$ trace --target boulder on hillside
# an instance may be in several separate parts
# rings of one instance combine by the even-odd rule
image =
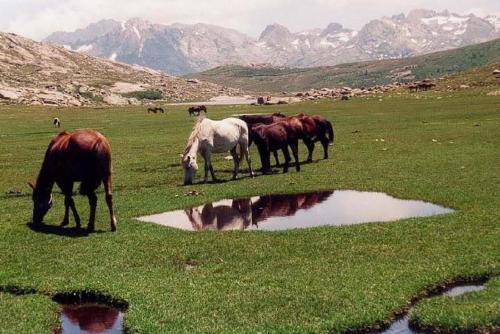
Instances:
[[[0,99],[7,100],[18,100],[22,95],[22,93],[13,89],[4,88],[0,88]]]

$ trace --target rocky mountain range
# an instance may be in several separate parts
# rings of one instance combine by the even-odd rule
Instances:
[[[158,71],[136,65],[130,65],[99,58],[66,49],[62,47],[38,42],[11,33],[0,33],[0,102],[40,105],[67,106],[140,104],[150,102],[150,97],[175,102],[201,100],[221,95],[237,95],[239,91],[218,85],[197,80],[174,77]],[[98,24],[96,31],[103,27]]]
[[[479,43],[500,37],[500,17],[492,15],[485,17],[453,14],[447,11],[440,12],[419,9],[407,13],[374,20],[368,23],[358,31],[346,28],[336,23],[331,23],[324,29],[316,29],[295,33],[282,25],[274,24],[267,26],[258,39],[253,38],[234,30],[207,24],[156,24],[140,19],[132,19],[127,21],[103,20],[73,32],[56,32],[47,37],[44,41],[64,46],[69,49],[108,59],[131,64],[136,64],[174,74],[183,74],[201,71],[218,66],[229,64],[249,65],[267,63],[274,66],[303,67],[333,65],[349,62],[382,59],[402,58]]]

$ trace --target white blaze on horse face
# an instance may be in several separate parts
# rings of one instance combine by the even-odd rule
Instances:
[[[191,169],[198,170],[198,166],[196,160],[196,156],[188,155],[183,159],[183,163],[184,169]]]
[[[184,179],[184,184],[192,184],[193,182],[194,177],[198,168],[198,166],[196,162],[196,156],[187,155],[183,160],[183,167],[185,172]]]

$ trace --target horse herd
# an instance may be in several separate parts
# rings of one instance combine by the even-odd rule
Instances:
[[[205,105],[199,105],[197,106],[192,106],[187,109],[189,115],[192,116],[192,115],[199,116],[201,112],[207,113],[207,109]],[[155,113],[153,114],[161,113],[165,113],[165,109],[164,108],[155,106],[156,107],[148,107],[147,109],[147,113]]]
[[[244,115],[237,118],[232,117],[217,121],[202,117],[198,118],[190,135],[182,159],[182,166],[184,170],[184,185],[192,184],[197,168],[197,156],[199,152],[204,160],[204,182],[208,180],[209,170],[213,181],[217,180],[215,176],[211,158],[212,153],[230,152],[234,163],[233,180],[237,177],[241,160],[246,158],[250,176],[254,176],[248,147],[254,142],[257,147],[262,164],[262,172],[266,174],[271,173],[270,154],[274,154],[276,165],[280,166],[277,152],[282,151],[284,158],[283,172],[287,173],[291,159],[287,148],[291,149],[295,162],[296,170],[300,172],[300,164],[298,156],[298,141],[302,140],[308,150],[308,162],[312,161],[313,150],[316,142],[321,142],[324,150],[323,158],[328,159],[328,146],[335,140],[332,124],[323,117],[307,115],[303,113],[295,116],[286,116],[279,113],[269,115]],[[55,183],[60,188],[64,196],[65,213],[61,226],[69,225],[70,209],[73,215],[77,228],[81,228],[81,222],[72,197],[74,182],[80,182],[80,194],[87,195],[90,207],[90,214],[87,229],[90,233],[94,230],[97,201],[96,190],[103,182],[110,219],[111,230],[116,231],[116,220],[113,207],[111,150],[108,140],[97,131],[86,129],[70,133],[65,130],[52,139],[46,151],[44,159],[35,184],[29,183],[32,189],[33,210],[32,221],[34,225],[41,225],[44,217],[52,205],[52,190]],[[240,150],[240,154],[237,153],[237,146]]]

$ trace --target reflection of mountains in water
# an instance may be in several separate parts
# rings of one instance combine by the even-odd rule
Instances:
[[[305,210],[313,207],[329,198],[334,193],[331,191],[313,193],[289,195],[274,195],[262,196],[255,200],[251,199],[237,199],[217,205],[210,203],[203,206],[187,209],[186,208],[185,212],[194,230],[243,230],[249,228],[258,228],[258,223],[273,217],[287,217],[294,216],[300,210]]]

